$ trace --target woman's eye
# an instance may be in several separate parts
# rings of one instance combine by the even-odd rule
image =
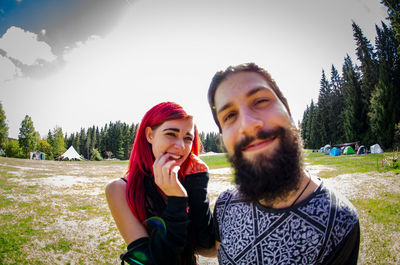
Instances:
[[[175,137],[176,135],[173,133],[166,133],[167,136]]]
[[[190,142],[192,142],[194,140],[190,137],[185,137],[184,140]]]

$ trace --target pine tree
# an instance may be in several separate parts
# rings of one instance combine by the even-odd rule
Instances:
[[[85,128],[81,128],[79,136],[79,150],[80,150],[79,154],[84,155],[82,156],[87,157],[85,150],[86,144],[86,130]]]
[[[378,78],[377,71],[377,64],[374,53],[373,48],[368,39],[364,36],[360,27],[359,27],[354,21],[352,25],[353,29],[353,35],[357,45],[356,52],[358,59],[361,64],[361,74],[362,72],[361,90],[362,116],[360,122],[362,126],[361,141],[364,145],[369,145],[373,144],[372,138],[374,138],[371,132],[368,116],[369,109],[371,96],[374,90],[377,83]]]
[[[343,81],[335,67],[332,64],[331,73],[331,84],[330,82],[331,91],[329,99],[329,103],[331,111],[328,122],[329,122],[329,126],[330,136],[331,141],[335,143],[340,143],[344,140],[343,133],[344,128],[343,121],[343,115],[342,115],[344,107],[342,88]]]
[[[85,157],[86,159],[90,159],[91,155],[92,138],[93,134],[92,133],[92,129],[93,128],[89,127],[86,134],[85,151]]]
[[[362,111],[361,107],[362,103],[360,101],[361,95],[360,80],[360,76],[359,72],[357,72],[349,55],[347,55],[342,69],[343,83],[343,96],[344,100],[343,119],[344,119],[343,126],[344,136],[345,142],[350,142],[359,141],[358,137],[362,132],[361,120],[362,116]]]
[[[314,149],[317,148],[321,147],[327,144],[329,144],[326,139],[328,138],[326,134],[326,131],[322,129],[324,126],[323,122],[324,122],[321,111],[320,112],[319,101],[314,111],[311,116],[311,124],[310,143],[310,147]]]
[[[80,147],[81,143],[80,145],[81,140],[80,142],[80,136],[78,132],[77,132],[74,138],[74,143],[73,145],[78,154],[81,154]]]
[[[316,107],[313,100],[311,100],[310,106],[307,106],[305,113],[304,111],[303,119],[301,125],[301,133],[304,145],[305,148],[310,149],[314,149],[319,147],[319,145],[317,145],[312,141],[316,139],[312,136],[313,134],[312,128],[313,119],[315,116]]]
[[[399,57],[396,52],[396,42],[393,36],[393,31],[382,22],[382,29],[376,26],[377,35],[376,42],[376,47],[379,63],[379,77],[376,89],[373,94],[370,102],[371,104],[371,108],[369,113],[371,128],[378,141],[382,146],[387,148],[392,146],[394,138],[394,131],[395,125],[399,119],[397,112],[398,98],[396,98],[395,86],[400,74],[398,65]]]
[[[392,28],[394,32],[394,38],[396,39],[397,45],[396,44],[397,49],[397,53],[400,57],[400,1],[398,0],[384,0],[380,2],[382,3],[388,8],[389,20],[390,18]]]
[[[2,104],[0,101],[0,148],[5,149],[7,145],[8,135],[8,126],[6,120],[6,116],[2,106]]]
[[[300,134],[304,144],[305,148],[309,148],[309,137],[307,129],[307,125],[310,118],[309,115],[310,109],[308,105],[306,106],[306,110],[304,111],[302,121],[300,125]]]
[[[320,90],[318,100],[318,109],[314,117],[313,136],[313,142],[319,146],[322,146],[326,144],[331,143],[330,135],[332,135],[329,124],[330,120],[331,106],[330,101],[331,87],[326,77],[324,69],[322,71],[322,75],[320,83]]]

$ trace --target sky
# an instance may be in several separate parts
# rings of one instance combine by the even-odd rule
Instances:
[[[254,62],[269,71],[288,100],[293,119],[297,125],[311,100],[317,101],[322,70],[326,72],[329,79],[332,65],[340,72],[347,54],[359,65],[355,53],[356,48],[351,25],[354,20],[361,28],[365,36],[374,44],[376,35],[375,25],[381,26],[381,20],[388,24],[386,9],[378,0],[280,0],[205,0],[199,1],[176,0],[0,0],[0,101],[6,114],[10,137],[17,138],[22,120],[27,114],[32,118],[35,129],[45,138],[49,130],[59,127],[69,135],[94,125],[101,127],[111,122],[139,123],[146,111],[156,104],[165,101],[173,101],[180,104],[190,113],[194,115],[199,131],[217,132],[207,101],[207,92],[211,79],[215,72],[240,63]]]

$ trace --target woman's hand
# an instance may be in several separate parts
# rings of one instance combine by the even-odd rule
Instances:
[[[167,196],[186,197],[187,193],[185,189],[178,179],[178,172],[180,168],[175,160],[167,153],[166,153],[159,156],[155,161],[153,165],[154,180],[156,184],[164,193]]]
[[[193,154],[190,154],[190,157],[187,159],[190,159],[190,162],[188,167],[187,168],[185,173],[184,174],[185,176],[202,172],[208,172],[208,167],[206,163],[197,156]]]

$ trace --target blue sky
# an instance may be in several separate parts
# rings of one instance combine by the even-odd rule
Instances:
[[[175,0],[170,1],[152,0],[21,0],[17,1],[5,0],[0,3],[0,98],[7,117],[10,137],[18,137],[20,124],[26,114],[32,117],[36,129],[45,138],[49,129],[59,126],[68,134],[93,125],[102,126],[110,121],[139,122],[148,108],[162,101],[174,101],[182,105],[195,116],[200,131],[217,131],[208,107],[206,95],[209,83],[214,73],[231,65],[252,61],[266,68],[272,75],[288,99],[295,122],[301,120],[303,112],[312,99],[317,100],[322,68],[329,74],[332,63],[340,71],[347,53],[357,63],[351,25],[353,20],[360,26],[367,37],[374,45],[375,25],[385,20],[387,10],[376,0],[307,0],[303,1],[289,0],[276,1],[268,0],[233,0],[205,1]]]

